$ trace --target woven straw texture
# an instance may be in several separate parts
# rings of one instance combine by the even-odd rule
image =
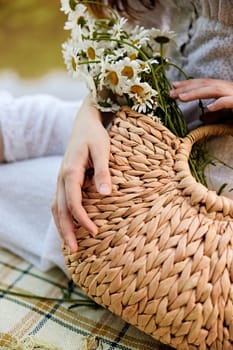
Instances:
[[[233,128],[228,126],[210,126],[197,129],[183,139],[178,138],[162,125],[156,122],[150,117],[140,115],[126,108],[118,113],[109,132],[111,141],[110,167],[113,184],[113,193],[109,196],[102,196],[97,193],[91,179],[87,179],[83,191],[83,204],[89,215],[99,228],[98,236],[93,237],[76,223],[78,244],[79,248],[77,253],[71,255],[64,247],[64,255],[68,271],[74,281],[95,301],[161,342],[180,350],[208,349],[229,350],[233,348],[233,201],[217,194],[196,182],[190,173],[188,159],[193,143],[212,134],[233,134]]]

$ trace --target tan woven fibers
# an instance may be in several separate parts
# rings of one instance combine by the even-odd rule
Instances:
[[[77,225],[78,252],[71,255],[64,249],[65,261],[71,277],[88,295],[98,303],[158,340],[180,350],[208,349],[213,350],[229,350],[233,348],[233,201],[209,190],[194,180],[190,173],[187,159],[194,141],[212,134],[233,133],[233,128],[228,126],[204,127],[193,132],[184,139],[177,138],[162,125],[154,121],[151,117],[143,116],[126,109],[118,113],[110,130],[111,146],[110,166],[113,184],[113,193],[109,196],[100,196],[91,181],[87,179],[83,193],[83,205],[100,230],[96,238]]]

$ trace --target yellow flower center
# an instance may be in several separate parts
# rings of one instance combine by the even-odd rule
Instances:
[[[119,80],[116,72],[115,71],[111,71],[110,73],[109,71],[108,77],[111,83],[111,84],[116,86],[117,85]]]
[[[95,54],[95,50],[91,47],[90,46],[87,50],[87,54],[89,59],[94,60],[96,56]]]
[[[136,54],[131,54],[129,57],[131,61],[136,60],[137,56]]]
[[[128,77],[130,79],[133,77],[134,73],[133,69],[129,66],[125,66],[122,70],[121,73],[122,75]]]
[[[76,70],[76,64],[75,59],[76,58],[72,57],[71,62],[72,67],[75,72]]]
[[[132,85],[131,88],[131,92],[139,95],[143,95],[144,91],[143,87],[139,85]]]

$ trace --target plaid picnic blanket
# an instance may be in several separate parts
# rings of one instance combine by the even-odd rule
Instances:
[[[0,248],[0,349],[29,350],[35,349],[54,350],[112,350],[116,349],[125,350],[156,350],[165,348],[150,337],[131,326],[101,307],[95,308],[91,306],[79,306],[70,309],[68,308],[77,302],[63,302],[64,292],[69,292],[71,298],[89,302],[88,300],[77,287],[68,288],[68,278],[58,269],[53,269],[47,273],[41,272],[32,265],[6,250]],[[57,300],[47,300],[37,299],[21,296],[26,293],[49,298],[54,298]],[[21,293],[20,296],[8,293]]]

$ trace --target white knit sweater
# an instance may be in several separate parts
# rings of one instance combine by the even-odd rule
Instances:
[[[141,21],[145,26],[157,26],[168,27],[176,32],[176,41],[177,45],[176,52],[172,52],[178,62],[190,76],[197,77],[204,77],[219,78],[227,80],[233,80],[233,0],[205,0],[201,1],[195,0],[191,1],[187,0],[168,0],[157,6],[154,11],[145,13]],[[174,72],[174,77],[176,80],[180,76]]]
[[[196,78],[204,77],[221,79],[233,81],[233,4],[233,0],[202,0],[204,1],[195,0],[191,1],[187,0],[167,0],[158,3],[153,11],[145,12],[141,17],[140,21],[144,26],[149,27],[153,26],[175,31],[176,35],[175,39],[176,45],[171,46],[168,55],[185,71],[188,76]],[[196,128],[199,124],[199,119],[201,112],[198,101],[180,105],[188,123],[191,128]],[[171,69],[169,73],[169,78],[173,81],[180,80],[184,78],[179,71],[175,69]],[[210,101],[203,101],[204,106]]]

